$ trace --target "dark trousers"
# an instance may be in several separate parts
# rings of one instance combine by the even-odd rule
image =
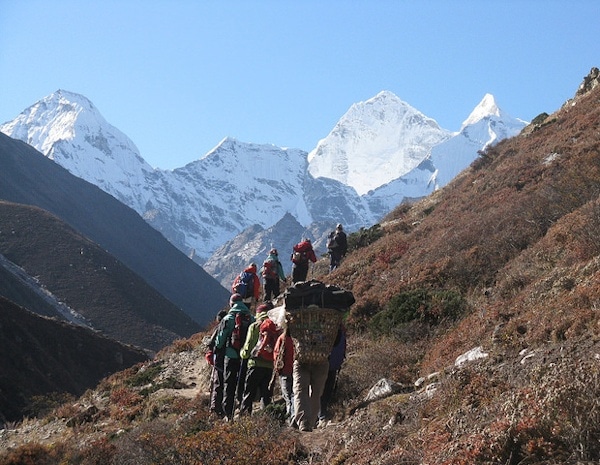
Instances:
[[[293,265],[292,274],[292,279],[293,283],[302,281],[306,281],[308,272],[309,265],[307,261],[306,263],[298,263]]]
[[[334,250],[330,250],[330,271],[332,271],[339,267],[340,263],[341,263],[342,255]]]
[[[247,374],[247,369],[248,359],[242,359],[240,363],[237,388],[236,391],[236,395],[237,405],[240,406],[242,401],[245,387],[245,382]]]
[[[265,293],[264,300],[267,301],[277,297],[280,291],[279,278],[265,278],[264,291]]]
[[[238,358],[233,358],[225,357],[224,368],[224,388],[223,409],[223,413],[230,419],[232,419],[235,411],[236,392],[238,385],[238,380],[241,364],[241,360]]]
[[[252,405],[258,393],[260,393],[263,408],[271,403],[272,395],[269,386],[272,376],[273,371],[272,368],[252,366],[247,371],[243,399],[241,404],[240,413],[252,414]]]
[[[220,416],[224,415],[223,408],[224,382],[224,355],[223,351],[217,351],[215,354],[215,362],[212,370],[211,381],[211,389],[210,410]]]

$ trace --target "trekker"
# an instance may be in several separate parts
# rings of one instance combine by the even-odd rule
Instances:
[[[344,326],[342,323],[339,328],[333,348],[329,358],[329,369],[327,379],[325,383],[324,390],[320,400],[319,422],[319,426],[325,423],[329,418],[328,407],[333,397],[337,384],[337,379],[338,375],[346,356],[346,350],[347,346],[346,339],[346,331]]]
[[[264,281],[264,301],[266,302],[277,297],[280,292],[280,280],[285,282],[285,274],[281,263],[278,258],[278,249],[272,248],[269,253],[260,270]]]
[[[258,301],[260,294],[260,289],[261,287],[259,278],[257,274],[257,264],[252,263],[242,271],[235,279],[232,284],[232,294],[236,293],[241,295],[245,304],[248,308],[252,308],[254,304]]]
[[[330,257],[330,272],[338,268],[342,259],[347,254],[347,237],[343,229],[342,224],[337,224],[336,229],[329,234],[328,239],[327,246]]]
[[[217,335],[215,345],[216,349],[225,349],[224,364],[224,381],[223,412],[227,420],[233,420],[235,409],[236,391],[240,375],[240,370],[242,366],[240,355],[240,351],[245,341],[249,326],[256,320],[242,300],[242,296],[236,293],[231,296],[229,313],[222,320],[220,329]]]
[[[223,399],[224,375],[224,365],[225,349],[216,349],[216,338],[221,327],[221,323],[223,319],[227,314],[227,310],[221,310],[217,315],[216,320],[218,324],[215,327],[207,344],[208,350],[205,356],[206,361],[212,366],[210,384],[211,388],[210,401],[210,411],[221,418],[225,415],[222,407]]]
[[[293,381],[294,403],[294,423],[300,431],[309,432],[313,430],[317,423],[320,406],[320,401],[328,375],[329,367],[329,363],[327,359],[312,363],[302,362],[296,358],[293,364]]]
[[[240,352],[241,359],[247,359],[247,372],[244,385],[243,396],[240,408],[240,415],[252,413],[253,403],[258,391],[263,409],[272,402],[272,392],[269,385],[273,372],[273,351],[280,332],[275,323],[268,318],[267,312],[274,307],[270,302],[258,306],[256,312],[256,320],[249,328],[245,343]]]
[[[306,281],[308,275],[309,263],[310,262],[316,263],[317,259],[312,246],[310,239],[305,238],[300,242],[293,246],[293,251],[291,257],[293,263],[292,270],[292,282],[295,283],[303,281]]]
[[[274,369],[275,373],[279,378],[282,397],[285,401],[287,418],[291,425],[293,421],[294,415],[293,374],[294,352],[293,340],[288,328],[278,338],[274,350]]]

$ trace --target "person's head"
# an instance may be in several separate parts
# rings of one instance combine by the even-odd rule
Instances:
[[[257,307],[256,310],[256,314],[265,313],[274,308],[272,303],[270,302],[265,302]]]
[[[273,248],[269,251],[269,255],[276,255],[277,257],[278,253],[277,249]]]
[[[256,273],[257,269],[257,267],[256,263],[252,263],[248,266],[247,271],[250,271]]]
[[[230,306],[233,307],[236,303],[241,302],[243,301],[243,297],[239,293],[235,293],[231,295],[230,300]]]
[[[336,227],[336,230],[341,231],[343,231],[343,227],[341,223],[340,225],[339,222]]]

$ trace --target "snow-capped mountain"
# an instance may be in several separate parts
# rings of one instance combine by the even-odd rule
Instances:
[[[320,248],[326,233],[339,221],[350,231],[371,226],[404,200],[422,197],[443,186],[477,157],[477,152],[486,146],[518,132],[525,124],[500,111],[491,95],[486,95],[456,134],[447,131],[387,90],[367,101],[354,104],[310,154],[300,150],[246,143],[228,137],[201,158],[173,171],[154,169],[146,163],[131,140],[107,122],[89,100],[80,95],[60,90],[31,106],[13,120],[0,126],[0,131],[28,143],[76,175],[98,186],[135,210],[177,247],[205,267],[227,287],[233,272],[232,264],[260,261],[271,243],[282,250],[305,234]]]
[[[504,139],[517,135],[527,123],[522,120],[512,117],[501,110],[497,105],[494,98],[491,94],[486,94],[481,101],[462,124],[459,133],[450,139],[432,148],[431,153],[431,161],[436,170],[431,180],[434,189],[445,186],[457,175],[475,159],[474,155],[479,151]]]
[[[436,121],[427,117],[388,91],[383,91],[371,99],[352,105],[345,115],[341,118],[329,135],[320,141],[315,149],[308,154],[309,171],[315,178],[322,177],[334,179],[354,188],[358,194],[362,195],[410,172],[429,156],[432,147],[451,137],[451,133],[439,127]]]
[[[145,187],[150,179],[155,178],[155,170],[141,157],[135,144],[123,133],[108,123],[92,103],[84,96],[63,90],[59,90],[28,108],[12,121],[0,126],[0,131],[13,138],[24,141],[75,175],[96,185],[139,212],[152,195]]]

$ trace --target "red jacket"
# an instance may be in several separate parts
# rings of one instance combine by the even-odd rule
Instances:
[[[283,348],[283,366],[279,367],[273,366],[278,375],[283,375],[290,376],[293,374],[294,352],[294,346],[292,338],[284,332],[277,339],[273,353],[275,363],[276,365]]]

